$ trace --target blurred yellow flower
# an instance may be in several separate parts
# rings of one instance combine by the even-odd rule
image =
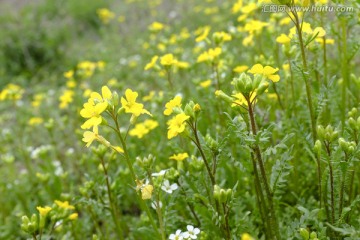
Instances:
[[[203,81],[199,83],[200,86],[204,88],[206,88],[210,86],[211,86],[212,82],[209,78],[208,80]]]
[[[102,8],[97,10],[97,14],[102,23],[107,24],[113,19],[114,19],[115,15],[115,14],[108,9],[106,8]]]
[[[159,22],[156,21],[154,22],[150,25],[149,25],[148,29],[153,32],[157,32],[160,31],[165,28],[165,25]]]
[[[76,220],[78,217],[78,213],[71,213],[73,214],[69,215],[68,219],[71,220]]]
[[[64,202],[57,200],[54,201],[56,205],[63,209],[68,209],[72,210],[76,208],[75,207],[71,205],[70,205],[68,201],[64,201]]]
[[[166,54],[162,56],[160,60],[160,64],[164,66],[171,66],[177,63],[177,61],[174,57],[173,54],[169,53],[170,54]]]
[[[33,117],[29,119],[28,124],[32,126],[41,124],[42,122],[43,124],[43,119],[39,117]]]
[[[52,209],[52,208],[48,206],[42,207],[38,206],[37,209],[39,212],[40,216],[45,217]]]
[[[276,38],[276,42],[283,44],[287,44],[290,43],[291,39],[285,34],[282,34]]]
[[[241,65],[237,66],[232,70],[237,73],[241,73],[247,70],[249,67],[245,65]]]
[[[189,157],[188,153],[178,153],[180,154],[175,154],[168,158],[170,159],[178,161],[182,161],[187,158]]]
[[[152,57],[151,61],[148,63],[146,65],[144,69],[144,70],[148,70],[154,67],[159,57],[156,55],[153,57]]]
[[[199,34],[195,40],[196,42],[200,42],[206,39],[211,29],[211,27],[210,26],[206,26],[197,31]]]

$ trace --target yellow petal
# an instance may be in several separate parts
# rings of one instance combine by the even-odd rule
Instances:
[[[260,64],[256,64],[247,72],[254,74],[262,74],[264,69],[262,65]]]
[[[102,95],[104,99],[108,99],[108,100],[112,98],[112,94],[110,90],[107,86],[103,86],[102,89]]]

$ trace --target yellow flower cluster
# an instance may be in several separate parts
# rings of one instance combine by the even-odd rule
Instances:
[[[21,99],[24,92],[24,89],[22,88],[18,85],[10,83],[11,84],[6,85],[4,89],[0,92],[0,101],[9,100],[19,100]]]

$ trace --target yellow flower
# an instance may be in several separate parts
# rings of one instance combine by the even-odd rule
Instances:
[[[180,133],[182,133],[185,129],[185,121],[190,118],[190,117],[183,113],[180,113],[171,119],[167,122],[168,128],[168,139],[174,138],[175,137]]]
[[[249,106],[248,105],[246,98],[243,95],[242,93],[238,93],[231,96],[235,98],[235,99],[232,104],[231,106],[233,107],[241,105]],[[256,97],[256,92],[251,93],[250,102],[253,102]]]
[[[74,73],[74,72],[75,71],[71,70],[69,71],[68,71],[63,74],[65,78],[70,79],[73,77]]]
[[[149,129],[144,126],[144,124],[143,124],[139,123],[141,124],[136,124],[134,128],[129,131],[129,135],[131,136],[135,136],[139,138],[140,139],[145,135],[148,133],[149,133]]]
[[[261,32],[262,28],[269,25],[268,23],[256,20],[252,20],[247,23],[246,24],[244,28],[246,32],[252,33],[257,32],[255,33]]]
[[[94,103],[90,98],[88,102],[83,105],[83,109],[80,111],[80,115],[84,118],[88,118],[88,120],[80,127],[83,129],[88,129],[94,126],[98,126],[102,121],[101,113],[105,111],[108,105],[108,103],[106,102],[100,102],[94,105]]]
[[[244,233],[243,235],[242,233],[241,240],[253,240],[253,238],[251,237],[252,236],[247,233]]]
[[[24,92],[24,90],[18,85],[10,83],[1,91],[0,92],[0,101],[8,99],[9,100],[17,100],[21,99],[22,96]]]
[[[174,108],[177,107],[181,107],[181,103],[182,99],[181,96],[175,96],[174,99],[171,100],[165,104],[165,108],[166,108],[164,111],[164,115],[168,115],[167,116],[172,114]]]
[[[282,19],[281,19],[279,23],[281,25],[286,25],[290,24],[292,20],[291,19],[290,17],[286,17]]]
[[[34,125],[38,125],[42,123],[43,123],[43,119],[39,117],[33,117],[29,119],[28,124],[32,126]]]
[[[96,92],[92,92],[90,96],[94,101],[95,103],[104,102],[109,102],[112,98],[112,94],[110,90],[107,86],[103,86],[102,89],[102,95]]]
[[[151,116],[151,115],[147,110],[143,108],[143,104],[137,103],[136,100],[137,96],[138,98],[138,93],[131,90],[132,89],[127,89],[125,92],[125,98],[123,97],[121,98],[121,102],[122,106],[125,110],[126,113],[131,113],[136,117],[140,115],[141,114],[147,114]]]
[[[150,91],[150,93],[142,98],[143,101],[151,101],[155,95],[155,91]]]
[[[211,29],[210,26],[206,26],[202,29],[199,29],[202,31],[200,35],[195,39],[196,42],[200,42],[206,39]]]
[[[39,212],[40,216],[45,217],[52,209],[52,208],[48,206],[42,207],[38,206],[37,209]]]
[[[72,210],[76,208],[75,207],[71,205],[70,205],[68,201],[64,201],[64,202],[57,200],[54,201],[56,205],[63,209],[68,209]]]
[[[71,213],[73,214],[69,215],[68,219],[71,220],[76,220],[78,217],[78,213]]]
[[[157,32],[162,30],[163,28],[164,30],[165,25],[159,22],[155,22],[157,21],[153,22],[151,25],[149,25],[148,29],[153,32]]]
[[[281,34],[280,36],[276,38],[276,42],[283,44],[287,44],[290,43],[291,39],[286,35],[285,34]]]
[[[151,199],[153,190],[155,188],[152,185],[148,184],[149,185],[144,185],[141,189],[142,198],[143,200],[150,199]]]
[[[62,109],[67,108],[69,104],[73,102],[74,91],[70,90],[65,90],[63,94],[64,95],[61,95],[59,99],[60,101],[59,108]]]
[[[266,77],[272,81],[274,82],[278,82],[280,80],[280,76],[278,74],[274,74],[279,70],[278,68],[274,68],[270,66],[266,66],[264,67],[260,64],[256,64],[247,72],[254,74],[260,74]]]
[[[108,24],[110,21],[110,20],[114,19],[115,15],[115,14],[108,9],[104,8],[102,8],[97,10],[97,14],[100,19],[104,24]]]
[[[256,11],[257,5],[256,3],[249,3],[248,5],[244,6],[241,8],[241,12],[245,14],[248,14],[254,11],[255,9]]]
[[[325,39],[325,44],[332,44],[333,46],[334,42],[334,39]],[[322,38],[316,38],[315,41],[319,43],[324,44],[324,39]]]
[[[149,120],[145,120],[143,123],[143,124],[147,129],[152,130],[159,126],[158,122],[154,120],[148,119]]]
[[[243,0],[237,0],[237,2],[233,5],[231,10],[233,14],[235,14],[239,12],[240,12],[241,9],[243,5]]]
[[[223,32],[216,32],[213,34],[213,38],[214,38],[216,42],[222,43],[223,42],[230,41],[232,40],[232,36],[231,35],[227,33],[222,31]]]
[[[98,140],[99,138],[98,132],[98,128],[99,127],[95,126],[93,127],[93,131],[86,131],[83,133],[83,137],[82,141],[86,143],[86,147],[89,147],[92,143],[94,140]]]
[[[179,68],[188,68],[190,65],[188,62],[182,61],[178,61],[174,64]]]
[[[204,52],[198,56],[197,62],[203,62],[205,61],[212,62],[221,54],[222,50],[220,47],[216,47],[218,48],[210,49],[209,50]]]
[[[211,86],[212,82],[209,78],[208,80],[203,81],[199,83],[200,86],[204,88],[206,88],[210,86]]]
[[[232,70],[237,73],[241,73],[247,70],[248,68],[248,66],[244,65],[241,65],[237,66]]]
[[[73,80],[71,79],[66,82],[66,86],[69,88],[75,88],[76,86],[76,82]]]
[[[141,190],[142,198],[143,200],[150,199],[151,199],[153,190],[154,189],[153,186],[147,183],[145,183],[144,185],[143,180],[140,180],[136,179],[135,181],[137,186],[136,187],[136,191],[137,191]]]
[[[188,153],[178,153],[180,154],[175,154],[168,158],[170,159],[178,161],[182,161],[187,158],[189,157]]]
[[[165,54],[165,55],[161,57],[160,64],[164,66],[171,66],[177,63],[177,61],[174,57],[173,54],[169,53],[170,54]]]
[[[144,69],[144,70],[148,70],[154,67],[159,57],[156,55],[154,57],[153,56],[150,62],[151,63],[147,63]]]

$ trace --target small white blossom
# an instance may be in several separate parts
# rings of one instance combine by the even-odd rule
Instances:
[[[156,173],[152,173],[152,175],[153,177],[164,176],[167,170],[168,169],[164,170],[159,171],[161,172]]]
[[[188,231],[183,233],[183,237],[186,239],[197,239],[197,236],[200,232],[201,231],[197,228],[195,228],[191,225],[187,225],[187,229]]]
[[[170,194],[175,190],[178,189],[178,185],[175,183],[171,185],[170,184],[168,180],[165,180],[163,183],[163,185],[161,187],[162,190]]]
[[[156,210],[157,206],[157,202],[155,201],[154,200],[151,204],[151,207]],[[163,202],[159,201],[159,207],[162,208],[162,203]]]
[[[175,234],[171,234],[169,237],[170,240],[182,240],[184,239],[183,237],[183,233],[182,235],[181,230],[177,230]]]

